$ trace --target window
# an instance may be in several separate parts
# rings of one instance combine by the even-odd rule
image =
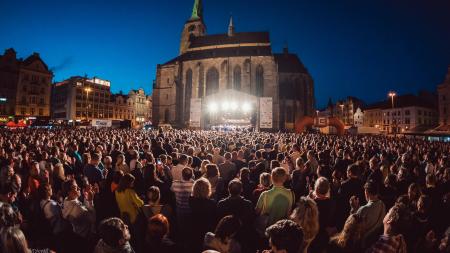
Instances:
[[[30,108],[30,111],[31,115],[35,115],[35,110],[32,106],[32,108]]]
[[[206,96],[217,93],[219,90],[219,73],[217,69],[213,67],[207,71],[206,78]]]
[[[235,66],[233,73],[233,89],[240,91],[241,89],[241,69],[239,65]]]
[[[40,98],[40,104],[43,105],[44,105],[44,98]]]
[[[255,77],[256,88],[255,95],[260,97],[263,96],[264,92],[264,71],[262,66],[260,65],[258,65],[256,69],[256,79]]]
[[[287,106],[286,109],[286,122],[291,123],[294,121],[293,111],[292,106]]]
[[[417,111],[418,115],[422,115],[422,112],[423,111],[419,110]]]
[[[410,115],[410,111],[409,110],[405,110],[405,115]]]
[[[204,87],[204,67],[200,63],[198,71],[199,72],[199,76],[198,91],[198,98],[203,98],[204,96],[204,92],[205,88]]]
[[[185,95],[185,104],[184,109],[185,111],[184,116],[185,114],[185,119],[183,120],[187,121],[189,120],[190,114],[189,107],[190,109],[190,102],[192,95],[192,70],[190,69],[188,69],[186,73],[186,79],[185,84],[186,82]],[[143,102],[143,99],[142,100]]]
[[[405,118],[405,124],[410,124],[410,118]]]
[[[24,115],[26,114],[26,108],[21,108],[21,114]]]

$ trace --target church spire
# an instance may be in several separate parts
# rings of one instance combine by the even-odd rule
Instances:
[[[195,0],[191,16],[190,20],[200,19],[204,18],[203,17],[202,0]]]
[[[228,29],[228,36],[232,36],[234,35],[234,31],[233,18],[231,15],[230,18]]]

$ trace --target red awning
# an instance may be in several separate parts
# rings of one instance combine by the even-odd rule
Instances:
[[[19,124],[18,122],[17,127],[25,127],[28,125],[23,121],[19,121]]]
[[[17,127],[16,123],[12,121],[10,121],[6,124],[7,126],[8,127]]]

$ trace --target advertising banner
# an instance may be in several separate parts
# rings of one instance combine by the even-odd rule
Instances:
[[[264,128],[266,129],[273,128],[272,124],[273,118],[272,99],[271,97],[262,97],[258,100],[260,101],[259,107],[260,115],[260,128]]]
[[[200,128],[201,112],[201,99],[199,98],[191,98],[190,109],[190,117],[189,126],[192,127],[196,128]]]

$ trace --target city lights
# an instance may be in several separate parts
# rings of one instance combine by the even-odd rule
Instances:
[[[223,102],[221,107],[223,111],[225,111],[229,110],[230,106],[230,103],[226,101],[224,102]]]
[[[218,105],[215,103],[210,103],[208,107],[208,110],[212,113],[214,113],[218,111]]]
[[[244,103],[242,106],[242,110],[245,112],[247,112],[251,111],[251,105],[248,103]]]

